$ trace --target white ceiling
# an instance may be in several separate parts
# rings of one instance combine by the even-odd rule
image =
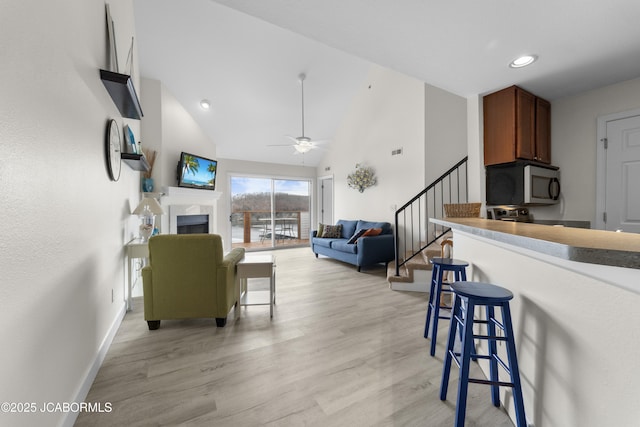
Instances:
[[[338,128],[354,94],[364,85],[369,67],[374,63],[397,71],[462,96],[484,94],[514,84],[550,100],[640,76],[640,0],[460,0],[454,1],[410,0],[134,0],[137,40],[142,76],[160,80],[195,118],[216,145],[218,157],[291,164],[317,165],[322,155],[321,149],[303,155],[293,155],[293,147],[266,147],[271,144],[288,144],[286,135],[301,136],[300,86],[297,76],[305,72],[305,135],[314,139],[330,139]],[[520,54],[538,54],[540,59],[528,68],[511,70],[507,64]],[[208,112],[202,111],[197,104],[204,98],[210,99],[214,107]]]

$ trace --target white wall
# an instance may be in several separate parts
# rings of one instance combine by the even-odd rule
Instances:
[[[123,165],[119,182],[109,181],[106,168],[104,140],[107,120],[114,117],[121,128],[127,122],[138,135],[139,123],[133,120],[123,120],[100,80],[99,69],[108,65],[104,1],[95,0],[71,0],[63,2],[4,1],[0,3],[0,94],[0,140],[2,146],[0,164],[0,221],[3,225],[0,237],[0,297],[3,350],[0,354],[0,402],[67,402],[83,398],[95,374],[100,354],[124,312],[124,243],[129,240],[136,224],[129,214],[139,199],[139,174]],[[129,44],[134,33],[133,12],[130,0],[111,0],[111,12],[116,24],[121,65],[125,63]],[[59,425],[68,414],[59,413],[2,414],[0,424],[16,426]]]
[[[157,80],[142,77],[140,80],[140,86],[139,95],[144,108],[143,110],[144,116],[140,121],[141,137],[141,143],[144,149],[156,151],[156,160],[152,172],[152,178],[159,184],[164,183],[162,163],[162,140],[163,136],[162,131],[162,91],[161,82]],[[154,188],[154,192],[160,190]]]
[[[466,125],[467,109],[466,99],[433,86],[425,84],[425,152],[426,156],[425,163],[425,186],[430,184],[467,155],[467,129]]]
[[[318,167],[318,176],[334,175],[334,219],[361,219],[394,222],[394,207],[402,205],[423,188],[424,176],[425,141],[424,132],[425,88],[422,82],[384,68],[373,66],[353,101],[325,157]],[[361,193],[347,186],[347,175],[354,171],[357,163],[374,168],[378,184]],[[404,149],[402,155],[392,156],[391,151],[400,148]]]
[[[144,104],[149,106],[142,121],[143,134],[144,138],[143,146],[157,150],[156,164],[152,173],[155,183],[155,191],[161,191],[163,187],[177,186],[177,166],[182,151],[212,159],[216,159],[216,147],[213,141],[205,134],[197,123],[184,107],[162,83],[157,80],[143,78],[142,83],[142,97]]]
[[[547,215],[559,215],[561,218],[592,221],[595,225],[596,205],[596,165],[597,135],[597,121],[598,117],[629,110],[640,108],[640,78],[604,87],[577,95],[553,101],[552,106],[552,162],[560,167],[563,197],[563,205],[547,209]],[[538,217],[542,218],[542,211]]]
[[[468,160],[467,165],[469,196],[469,202],[482,202],[484,207],[486,199],[485,176],[483,142],[483,124],[482,97],[478,95],[467,98],[467,136],[468,134],[467,146]],[[481,216],[485,217],[484,212],[481,210]]]

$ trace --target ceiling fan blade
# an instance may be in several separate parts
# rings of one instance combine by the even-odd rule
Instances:
[[[296,145],[294,144],[269,144],[268,147],[290,147]]]

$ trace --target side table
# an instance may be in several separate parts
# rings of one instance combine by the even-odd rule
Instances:
[[[236,287],[238,307],[235,311],[235,318],[238,319],[240,315],[240,308],[243,306],[256,305],[270,305],[270,317],[273,318],[273,308],[276,299],[275,280],[275,257],[270,254],[245,254],[245,257],[237,263],[236,280]],[[251,291],[248,287],[248,278],[269,278],[269,290],[265,291]]]
[[[127,261],[128,280],[127,287],[127,311],[132,310],[132,292],[134,284],[133,272],[135,268],[132,264],[135,259],[143,259],[145,263],[149,256],[148,241],[144,241],[140,238],[135,238],[128,242],[125,246]]]

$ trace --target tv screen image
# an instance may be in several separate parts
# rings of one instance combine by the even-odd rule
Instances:
[[[188,153],[182,152],[178,166],[178,186],[181,187],[215,190],[215,183],[217,171],[217,161]]]

